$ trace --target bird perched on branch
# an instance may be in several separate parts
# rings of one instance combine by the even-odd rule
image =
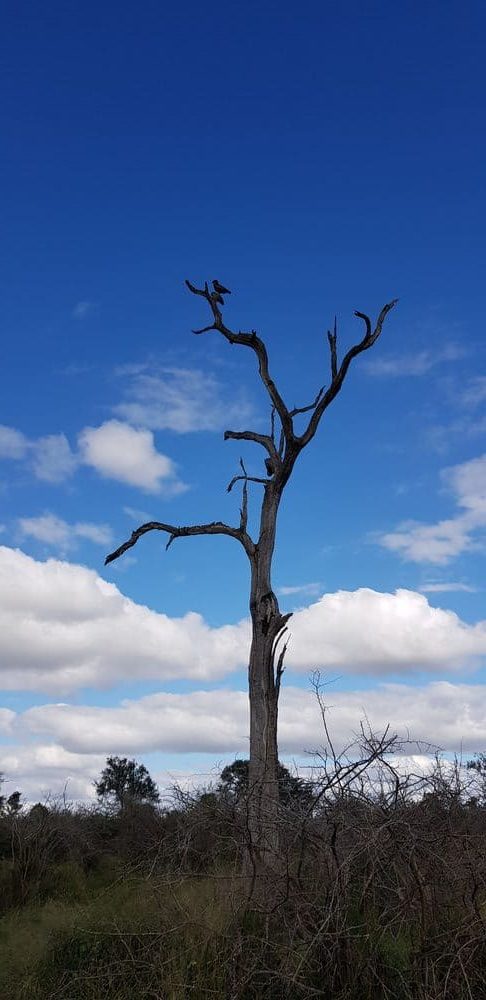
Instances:
[[[221,295],[226,294],[231,294],[231,291],[224,286],[215,278],[212,283],[215,291],[216,292]]]

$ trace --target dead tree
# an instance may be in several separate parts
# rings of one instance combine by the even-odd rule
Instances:
[[[248,825],[250,853],[253,864],[271,865],[279,855],[278,830],[278,759],[277,736],[278,701],[286,648],[285,638],[290,614],[282,614],[272,587],[271,574],[278,511],[284,489],[291,476],[298,456],[313,439],[325,411],[339,393],[353,358],[374,345],[380,336],[385,318],[398,300],[393,300],[382,308],[374,328],[368,316],[360,312],[354,313],[365,325],[364,337],[348,351],[338,364],[336,320],[333,331],[328,332],[331,376],[329,386],[321,388],[310,405],[289,409],[271,376],[266,346],[256,332],[234,332],[223,321],[224,294],[230,293],[216,280],[212,292],[206,282],[204,288],[198,288],[186,280],[189,291],[207,301],[212,317],[211,324],[193,332],[199,335],[212,331],[218,332],[231,344],[249,348],[256,356],[260,376],[271,403],[271,429],[268,435],[249,430],[239,431],[226,430],[224,440],[250,441],[264,448],[266,476],[249,476],[241,459],[241,474],[234,476],[227,488],[230,492],[237,483],[243,484],[239,524],[234,527],[220,521],[205,524],[178,526],[156,521],[143,524],[133,532],[130,538],[106,558],[105,563],[113,561],[138,542],[139,538],[151,531],[162,531],[168,535],[167,549],[176,538],[197,535],[228,535],[242,545],[250,564],[250,607],[252,634],[249,662],[250,750]],[[248,486],[249,482],[263,485],[263,494],[258,537],[255,541],[248,532]],[[297,434],[294,428],[294,417],[309,413],[307,425],[303,433]]]

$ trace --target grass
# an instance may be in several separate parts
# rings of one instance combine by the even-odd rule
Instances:
[[[241,861],[222,839],[223,826],[213,811],[152,817],[154,830],[123,816],[117,830],[98,817],[57,813],[21,820],[12,830],[13,858],[6,848],[0,868],[0,1000],[271,1000],[476,1000],[486,996],[486,810],[442,806],[436,800],[396,807],[392,812],[347,800],[315,821],[295,855],[293,827],[283,828],[290,845],[283,883],[275,894],[275,873],[249,906],[240,876]],[[226,832],[234,848],[239,827]],[[258,913],[258,899],[269,912]]]
[[[417,969],[411,927],[383,927],[378,914],[368,910],[365,918],[354,902],[347,922],[337,929],[325,921],[325,906],[313,913],[311,926],[301,925],[291,907],[282,910],[273,921],[238,904],[239,894],[237,880],[213,876],[155,877],[145,878],[111,861],[88,878],[81,878],[78,870],[61,866],[49,881],[54,897],[8,911],[0,922],[0,996],[5,1000],[184,1000],[210,998],[217,1000],[355,1000],[435,1000],[436,993],[415,992]],[[466,988],[455,986],[451,997],[471,1000]]]
[[[309,950],[297,935],[290,948],[286,942],[287,928],[280,936],[277,925],[270,934],[265,934],[265,920],[255,913],[245,913],[236,906],[237,890],[229,880],[209,877],[189,878],[176,883],[159,879],[149,880],[125,873],[125,877],[108,880],[98,872],[92,880],[74,880],[80,898],[73,898],[72,884],[68,893],[9,912],[0,923],[0,996],[6,1000],[132,1000],[136,997],[183,1000],[191,997],[279,999],[324,996],[319,989],[319,941]],[[409,953],[404,938],[378,933],[372,947],[378,949],[384,968],[405,968]],[[367,935],[361,935],[361,949]]]
[[[95,1000],[105,997],[122,1000],[140,996],[140,986],[157,991],[153,995],[174,998],[196,995],[212,980],[214,989],[223,988],[220,959],[224,951],[224,935],[233,917],[227,882],[210,878],[187,878],[177,884],[162,880],[150,880],[125,873],[121,879],[98,872],[93,878],[82,881],[77,873],[61,867],[50,884],[55,897],[8,912],[0,922],[0,996],[6,1000],[45,1000],[49,997]]]

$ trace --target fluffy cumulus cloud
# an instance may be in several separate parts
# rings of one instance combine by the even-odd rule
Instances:
[[[430,606],[425,596],[413,591],[398,589],[394,594],[377,592],[365,587],[353,592],[341,591],[323,596],[319,601],[296,613],[289,623],[292,637],[288,658],[288,664],[296,669],[308,669],[311,665],[317,667],[339,667],[351,672],[365,671],[376,675],[399,671],[404,673],[414,670],[441,670],[458,668],[486,654],[486,621],[473,626],[463,623],[454,612]]]
[[[141,488],[144,492],[172,496],[183,493],[188,487],[177,477],[176,467],[171,459],[157,451],[152,430],[133,427],[119,420],[110,420],[97,427],[85,427],[78,436],[78,452],[73,451],[66,436],[62,433],[49,435],[31,440],[14,428],[0,426],[0,458],[20,461],[29,468],[37,479],[54,484],[63,482],[70,478],[80,465],[91,466],[100,476]]]
[[[104,477],[127,483],[140,488],[150,493],[161,493],[174,495],[183,491],[186,487],[177,478],[175,467],[171,459],[156,450],[152,431],[138,429],[118,420],[110,420],[98,427],[87,427],[79,434],[79,448],[83,463],[93,468]]]
[[[125,400],[114,409],[116,413],[132,424],[157,430],[167,429],[180,433],[203,431],[215,431],[231,427],[234,422],[239,427],[253,417],[252,408],[240,390],[229,399],[224,396],[219,382],[213,375],[192,369],[166,367],[148,371],[144,366],[135,366],[135,369],[125,370],[121,373],[129,376]]]
[[[159,614],[124,597],[114,584],[109,583],[87,568],[52,559],[43,563],[11,548],[0,547],[0,658],[1,686],[10,689],[57,690],[64,692],[89,685],[105,687],[124,680],[192,678],[206,680],[217,678],[246,663],[249,631],[247,622],[212,629],[194,612],[176,620]]]
[[[446,487],[454,496],[460,512],[454,517],[430,524],[425,524],[412,520],[400,523],[395,530],[378,536],[378,541],[382,546],[400,554],[404,559],[420,563],[429,562],[438,565],[446,565],[454,558],[465,552],[484,547],[484,541],[481,536],[481,530],[486,527],[486,454],[469,461],[442,470],[441,478]]]
[[[67,692],[87,686],[106,687],[127,679],[134,680],[190,678],[202,682],[218,679],[247,665],[250,633],[248,620],[212,629],[198,613],[190,612],[180,618],[170,618],[138,604],[123,595],[116,586],[84,567],[52,559],[42,563],[12,548],[0,547],[0,659],[1,681],[4,688]],[[287,664],[290,669],[306,673],[315,668],[339,668],[349,673],[384,674],[398,671],[406,676],[417,670],[441,671],[473,668],[486,653],[486,621],[471,625],[463,623],[454,612],[431,607],[423,594],[402,590],[390,595],[363,588],[355,592],[342,591],[328,595],[296,613],[290,621],[291,635]]]

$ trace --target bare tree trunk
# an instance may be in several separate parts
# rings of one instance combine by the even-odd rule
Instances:
[[[281,615],[277,599],[272,587],[271,570],[275,541],[277,516],[283,485],[281,470],[266,484],[262,506],[259,538],[251,561],[251,579],[250,610],[252,625],[252,636],[249,664],[250,744],[248,821],[250,864],[269,868],[274,871],[278,869],[280,860],[278,810],[279,800],[278,777],[278,744],[277,740],[278,702],[285,646],[277,659],[277,644],[286,631],[286,624],[291,615]]]
[[[277,600],[271,589],[270,580],[261,578],[257,571],[251,600],[252,636],[249,665],[250,739],[249,790],[249,829],[251,849],[262,862],[278,855],[278,756],[277,731],[279,686],[275,676],[275,641],[281,622]]]
[[[156,530],[168,534],[167,548],[176,538],[206,534],[223,534],[235,539],[243,546],[251,567],[250,609],[252,625],[252,636],[249,665],[250,732],[249,796],[248,807],[249,859],[255,870],[276,872],[279,868],[278,787],[278,750],[277,739],[278,701],[286,644],[279,648],[290,614],[282,615],[272,588],[271,570],[275,541],[278,509],[282,495],[300,453],[313,439],[323,414],[339,393],[353,359],[374,344],[380,336],[385,318],[398,300],[386,304],[380,312],[374,329],[368,316],[360,312],[354,313],[365,325],[364,338],[348,350],[340,365],[337,356],[337,327],[327,335],[330,349],[331,377],[328,387],[323,386],[309,405],[289,409],[271,376],[266,346],[256,332],[234,332],[224,323],[221,308],[230,291],[214,279],[212,292],[207,282],[201,289],[186,281],[187,286],[192,293],[205,299],[212,313],[212,323],[193,332],[198,335],[213,331],[220,333],[228,343],[249,348],[256,356],[260,378],[268,394],[271,405],[271,429],[269,434],[251,431],[225,431],[225,439],[250,441],[264,448],[266,476],[249,476],[240,458],[242,474],[234,476],[228,487],[229,492],[238,481],[243,487],[239,526],[231,526],[221,521],[185,526],[178,526],[156,521],[141,525],[128,539],[106,558],[105,563],[111,562],[137,543],[144,534]],[[264,490],[258,539],[254,541],[248,531],[248,486],[249,482],[263,485]],[[303,434],[296,434],[294,426],[294,417],[308,413],[310,417]],[[279,441],[276,436],[275,420],[280,424]]]
[[[265,637],[257,632],[253,637],[250,655],[249,674],[250,726],[250,751],[248,812],[249,846],[253,860],[267,864],[275,863],[279,853],[278,828],[278,747],[277,742],[278,692],[275,682],[272,650]]]

